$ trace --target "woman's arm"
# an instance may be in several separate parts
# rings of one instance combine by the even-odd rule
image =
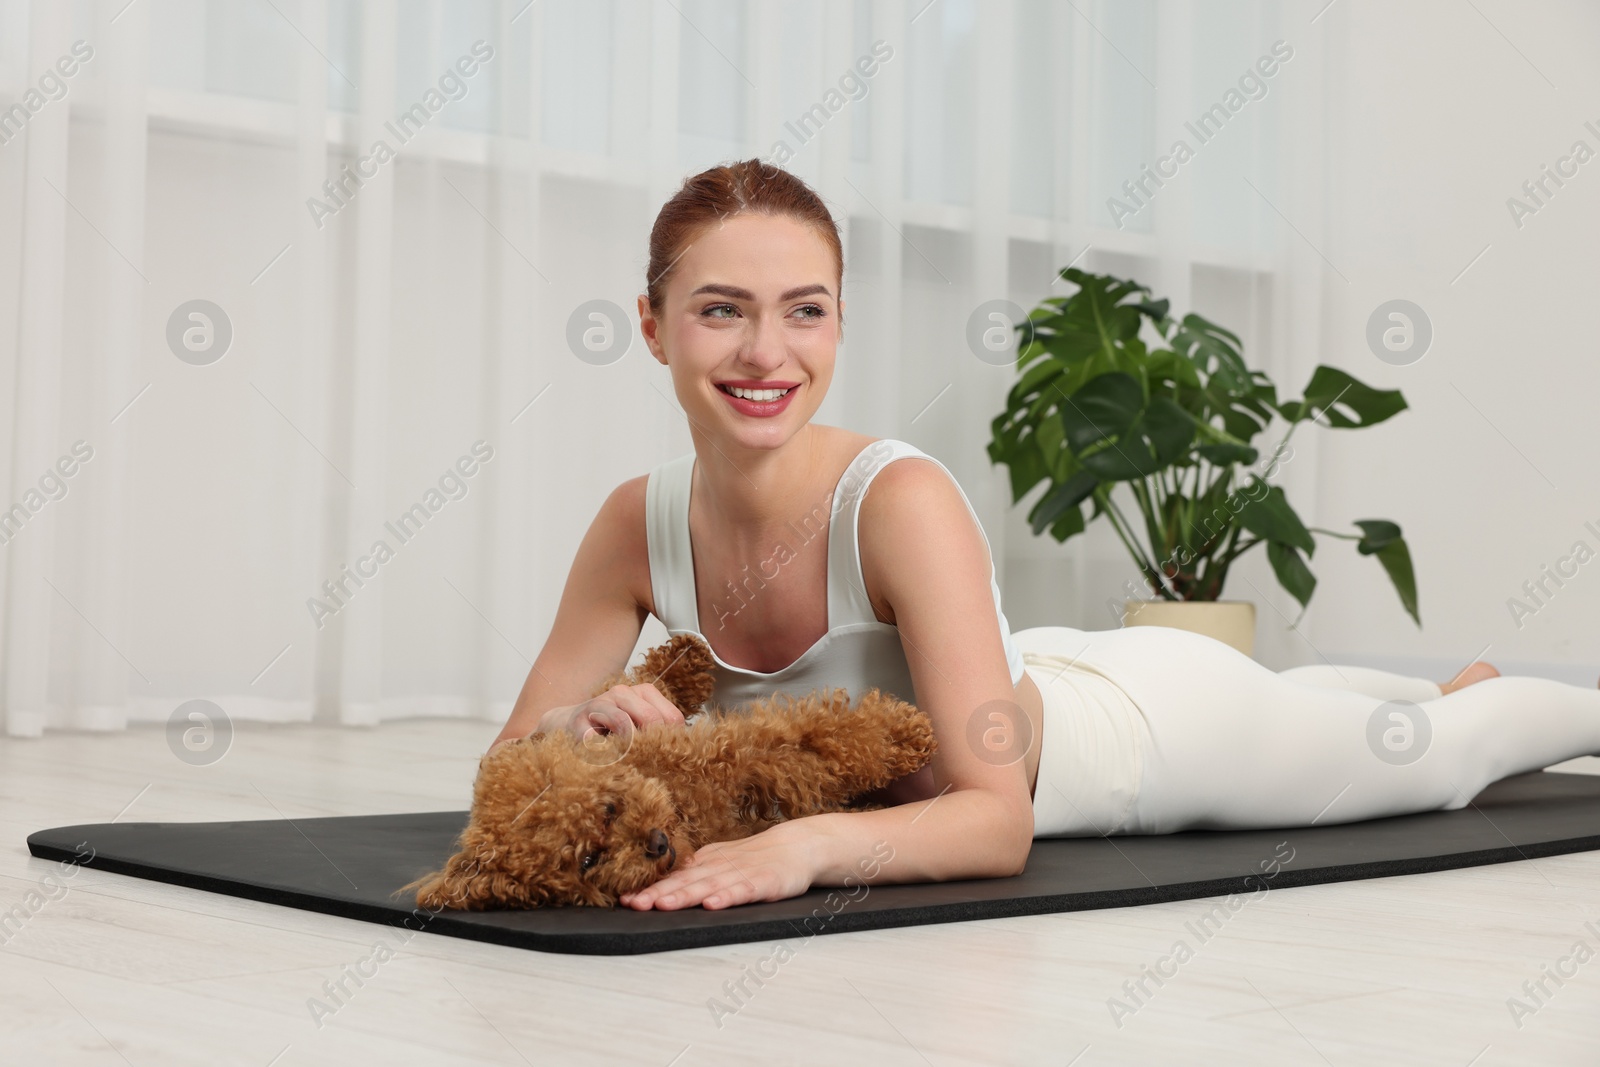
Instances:
[[[860,879],[859,860],[882,841],[893,847],[893,857],[874,881],[907,882],[1016,875],[1022,871],[1033,840],[1033,811],[1023,746],[1031,739],[1023,709],[1017,704],[990,585],[992,564],[985,540],[953,480],[935,463],[910,459],[887,464],[874,478],[861,504],[858,538],[868,594],[877,608],[897,625],[921,710],[931,718],[939,744],[932,767],[937,796],[880,810],[813,817],[817,884],[840,885],[848,875]],[[996,733],[1013,743],[1010,748],[995,748]]]
[[[870,600],[898,627],[921,710],[932,720],[939,747],[932,763],[936,797],[873,811],[824,814],[783,823],[745,840],[705,846],[690,865],[623,901],[635,907],[721,906],[798,895],[813,885],[856,885],[863,882],[909,882],[1009,876],[1022,872],[1034,838],[1032,802],[1026,775],[1024,711],[1016,702],[990,585],[991,565],[983,535],[950,477],[934,463],[897,461],[877,473],[860,508],[859,544]],[[1015,751],[995,750],[992,740],[1009,722]]]
[[[493,744],[524,737],[549,724],[545,716],[585,704],[600,681],[627,663],[640,635],[647,610],[638,602],[638,591],[649,583],[644,510],[645,476],[621,483],[602,504],[576,552],[549,635],[528,675],[505,725]],[[665,710],[644,708],[647,717],[666,718]],[[663,697],[660,704],[671,709]]]

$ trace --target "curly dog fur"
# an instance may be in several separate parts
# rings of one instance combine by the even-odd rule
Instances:
[[[579,738],[568,732],[539,733],[495,747],[480,763],[469,822],[446,866],[412,882],[418,905],[432,910],[569,905],[615,906],[619,896],[652,885],[706,843],[744,838],[785,820],[831,811],[864,810],[882,805],[850,802],[928,764],[937,748],[929,718],[905,702],[870,688],[852,708],[847,691],[830,687],[797,699],[781,693],[732,713],[714,709],[681,727],[658,725],[636,731]],[[713,658],[703,639],[685,633],[649,651],[640,666],[617,674],[595,689],[595,696],[616,684],[651,683],[687,715],[704,705],[713,692]]]

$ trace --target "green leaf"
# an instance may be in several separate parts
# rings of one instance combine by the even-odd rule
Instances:
[[[1222,443],[1210,445],[1202,445],[1195,450],[1200,456],[1216,466],[1224,466],[1236,463],[1253,464],[1259,456],[1258,450],[1248,445]]]
[[[1157,383],[1169,384],[1175,388],[1195,392],[1204,388],[1199,375],[1193,364],[1170,349],[1159,349],[1150,353],[1145,369],[1153,385]]]
[[[1190,414],[1170,398],[1156,397],[1150,401],[1140,421],[1134,428],[1151,446],[1151,452],[1159,468],[1168,466],[1186,453],[1194,439],[1196,431],[1195,421]]]
[[[1362,529],[1363,536],[1358,545],[1358,551],[1365,555],[1375,554],[1390,543],[1401,539],[1401,528],[1396,524],[1387,520],[1358,520],[1355,524]]]
[[[1019,347],[1015,364],[1015,368],[1020,374],[1032,361],[1048,354],[1048,350],[1035,336],[1025,344]]]
[[[1269,542],[1278,542],[1294,546],[1309,555],[1314,554],[1315,540],[1288,502],[1282,488],[1273,485],[1257,500],[1253,494],[1254,486],[1267,484],[1257,476],[1252,478],[1252,487],[1240,491],[1247,499],[1239,514],[1239,522],[1248,531]]]
[[[1073,328],[1053,333],[1039,332],[1035,334],[1036,343],[1065,364],[1076,364],[1103,354],[1105,350],[1101,338],[1097,332],[1086,332]]]
[[[1125,481],[1145,476],[1170,465],[1186,453],[1194,437],[1195,425],[1191,416],[1169,398],[1156,396],[1125,431],[1108,441],[1105,447],[1079,455],[1079,463],[1104,481]]]
[[[1276,576],[1283,587],[1304,609],[1307,605],[1318,582],[1298,550],[1290,545],[1276,541],[1268,541],[1267,546],[1267,555]]]
[[[1088,382],[1065,400],[1062,407],[1062,419],[1067,445],[1079,454],[1105,439],[1120,436],[1132,426],[1144,405],[1144,395],[1138,381],[1128,374],[1116,372],[1101,375]]]
[[[1061,305],[1059,320],[1052,321],[1052,337],[1047,337],[1042,330],[1039,338],[1066,360],[1089,358],[1095,353],[1105,354],[1110,368],[1122,362],[1118,348],[1137,339],[1142,317],[1138,306],[1123,302],[1131,298],[1148,297],[1148,288],[1131,281],[1069,267],[1060,271],[1060,277],[1079,286],[1079,290]]]
[[[1066,449],[1064,432],[1061,419],[1058,413],[1042,417],[1036,424],[1035,438],[1047,473],[1059,480],[1064,480],[1064,477],[1058,477],[1057,473],[1061,465],[1066,462],[1070,454]]]
[[[1097,481],[1093,475],[1081,470],[1045,494],[1032,511],[1030,518],[1033,533],[1037,535],[1057,520],[1069,509],[1074,509],[1095,490]]]
[[[1362,428],[1382,422],[1408,407],[1399,390],[1378,390],[1366,385],[1343,371],[1326,365],[1319,365],[1307,386],[1303,400],[1283,402],[1276,410],[1293,423],[1315,419],[1325,414],[1327,424],[1335,428]]]
[[[1013,503],[1019,502],[1035,485],[1049,477],[1049,472],[1039,446],[1037,435],[1033,434],[1019,441],[1013,449],[1006,454],[1004,461],[1008,464]]]
[[[1186,425],[1175,420],[1152,418],[1148,420],[1143,419],[1119,440],[1093,453],[1081,457],[1082,466],[1106,481],[1129,481],[1150,475],[1175,462],[1170,452],[1183,452],[1185,439],[1176,435],[1184,432]]]
[[[1059,274],[1059,278],[1079,286],[1081,291],[1100,298],[1106,303],[1114,304],[1135,293],[1142,293],[1148,296],[1150,292],[1148,288],[1129,280],[1119,279],[1107,274],[1092,273],[1076,267],[1066,267]]]
[[[1228,393],[1240,393],[1249,388],[1252,374],[1244,362],[1239,337],[1197,314],[1191,313],[1186,315],[1171,337],[1172,346],[1209,379]]]
[[[1403,605],[1419,627],[1421,626],[1415,577],[1409,550],[1404,540],[1395,540],[1374,553],[1394,585]]]
[[[1047,359],[1027,369],[1012,386],[1008,394],[1008,407],[1019,407],[1031,396],[1047,388],[1049,383],[1063,374],[1066,368],[1056,359]]]
[[[1149,300],[1132,305],[1154,322],[1159,323],[1167,318],[1170,305],[1169,299]]]
[[[1074,506],[1066,511],[1050,528],[1051,535],[1060,542],[1064,542],[1073,536],[1084,531],[1086,523],[1080,506]]]
[[[1355,523],[1364,533],[1357,546],[1361,555],[1375,555],[1395,586],[1404,607],[1417,624],[1421,626],[1415,577],[1408,547],[1402,536],[1399,525],[1388,520],[1360,520]]]

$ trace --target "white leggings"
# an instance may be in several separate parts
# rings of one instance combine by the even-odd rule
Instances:
[[[1024,629],[1012,634],[1044,698],[1044,725],[1034,802],[1036,838],[1327,825],[1413,812],[1462,808],[1491,781],[1600,752],[1600,691],[1536,677],[1493,677],[1444,696],[1435,682],[1352,666],[1312,666],[1274,672],[1222,642],[1190,632],[1150,625],[1089,632],[1055,626]]]

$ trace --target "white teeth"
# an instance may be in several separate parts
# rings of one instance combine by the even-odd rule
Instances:
[[[790,390],[786,389],[770,389],[754,390],[737,387],[724,386],[727,391],[738,397],[756,401],[770,402],[783,396]]]

